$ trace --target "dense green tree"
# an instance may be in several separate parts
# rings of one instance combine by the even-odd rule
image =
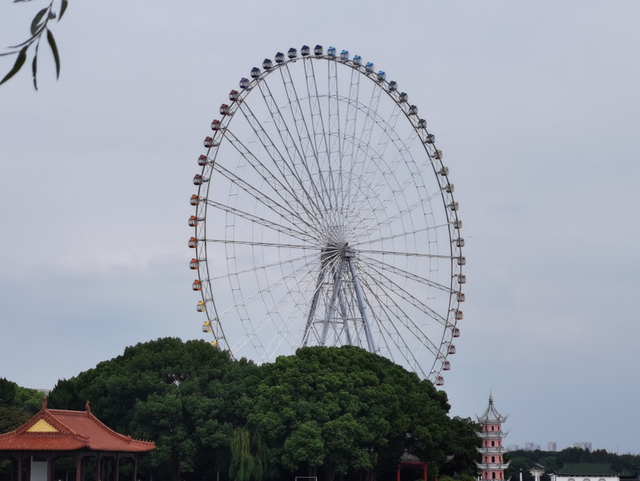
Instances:
[[[323,478],[332,481],[336,476],[341,479],[346,472],[372,472],[381,465],[395,466],[405,450],[429,461],[442,464],[446,457],[446,447],[450,424],[446,394],[436,391],[430,382],[424,381],[388,360],[359,348],[349,346],[340,348],[311,347],[299,349],[295,356],[277,358],[275,363],[263,366],[263,375],[254,404],[248,407],[247,417],[249,429],[263,435],[270,447],[270,461],[288,470],[316,476],[318,467],[323,469]]]
[[[124,354],[68,380],[60,380],[49,397],[49,407],[81,410],[90,399],[92,411],[112,429],[138,438],[155,440],[157,449],[143,458],[139,466],[141,474],[153,474],[154,479],[190,480],[219,478],[237,481],[264,481],[292,473],[320,476],[329,481],[346,477],[352,480],[363,474],[374,473],[380,479],[394,479],[398,462],[405,451],[429,462],[430,480],[444,472],[466,473],[473,471],[476,440],[474,425],[470,419],[449,418],[447,395],[389,360],[355,347],[330,348],[318,347],[299,349],[295,356],[277,358],[275,363],[258,367],[246,360],[234,361],[225,353],[207,343],[167,338],[126,348]],[[454,461],[444,464],[452,453]]]
[[[278,474],[276,467],[269,461],[268,448],[263,437],[256,433],[251,431],[245,426],[234,429],[230,442],[231,454],[230,478],[236,481],[249,481],[254,480],[259,481],[272,478]]]
[[[219,471],[228,472],[230,457],[229,440],[234,426],[243,425],[242,408],[246,395],[258,381],[258,367],[246,361],[233,362],[228,354],[202,341],[191,341],[184,343],[180,339],[164,338],[127,348],[122,356],[104,362],[72,379],[60,381],[50,395],[50,407],[82,410],[85,400],[91,400],[91,409],[102,421],[115,430],[138,438],[155,440],[157,448],[144,458],[140,467],[142,471],[152,472],[156,478],[186,479],[216,476]]]
[[[14,403],[17,388],[17,384],[13,382],[9,381],[5,378],[0,378],[0,406],[12,406]]]
[[[40,409],[43,400],[44,394],[34,389],[30,389],[19,386],[15,383],[4,378],[0,378],[0,434],[14,430],[27,421]]]
[[[455,417],[451,419],[450,428],[450,432],[448,438],[447,452],[454,457],[451,460],[442,466],[441,473],[451,476],[455,474],[475,476],[477,470],[474,462],[479,459],[476,447],[481,446],[481,441],[475,433],[481,431],[481,425],[475,422],[470,418]]]

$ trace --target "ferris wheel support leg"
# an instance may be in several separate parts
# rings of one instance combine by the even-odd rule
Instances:
[[[368,346],[370,352],[375,353],[377,352],[370,326],[367,310],[358,276],[355,267],[354,261],[355,253],[351,252],[347,252],[346,255],[348,259],[349,266],[353,280],[357,300],[360,313],[363,321],[365,334]]]
[[[346,334],[348,345],[354,345],[353,340],[351,335],[351,331],[348,324],[348,312],[342,295],[339,296],[340,300],[339,305],[340,305],[341,315],[343,319],[343,328]]]
[[[307,346],[308,341],[309,337],[313,324],[313,319],[314,319],[321,291],[322,284],[324,280],[325,271],[325,267],[323,266],[320,271],[318,275],[318,282],[317,282],[308,317],[304,333],[302,346]]]
[[[333,324],[333,318],[336,305],[338,301],[343,274],[344,269],[345,257],[343,256],[340,261],[334,280],[334,286],[332,294],[331,302],[328,309],[324,324],[322,336],[322,341],[321,345],[325,346],[330,324]]]

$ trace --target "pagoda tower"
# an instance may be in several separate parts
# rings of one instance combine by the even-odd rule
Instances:
[[[482,446],[476,448],[482,457],[481,462],[476,462],[477,468],[482,480],[504,480],[504,470],[508,468],[510,462],[504,463],[503,457],[506,449],[503,445],[503,440],[507,434],[503,432],[501,426],[506,420],[508,416],[502,416],[496,409],[493,403],[493,398],[490,393],[488,406],[482,416],[476,416],[478,421],[482,426],[482,431],[476,433],[482,442]]]

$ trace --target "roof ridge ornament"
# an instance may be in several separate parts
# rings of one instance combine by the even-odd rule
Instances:
[[[42,407],[41,405],[41,410],[47,410],[47,398],[45,395],[43,398]]]
[[[501,415],[496,408],[494,404],[492,393],[490,393],[488,406],[482,415],[476,417],[480,423],[493,423],[500,424],[504,423],[507,419],[509,415]]]
[[[90,404],[89,400],[87,400],[85,406],[85,411],[90,414],[91,413]]]

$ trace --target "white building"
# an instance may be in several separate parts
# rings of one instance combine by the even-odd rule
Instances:
[[[566,463],[563,467],[556,470],[550,474],[551,481],[620,481],[619,473],[613,470],[610,464],[573,463]]]

